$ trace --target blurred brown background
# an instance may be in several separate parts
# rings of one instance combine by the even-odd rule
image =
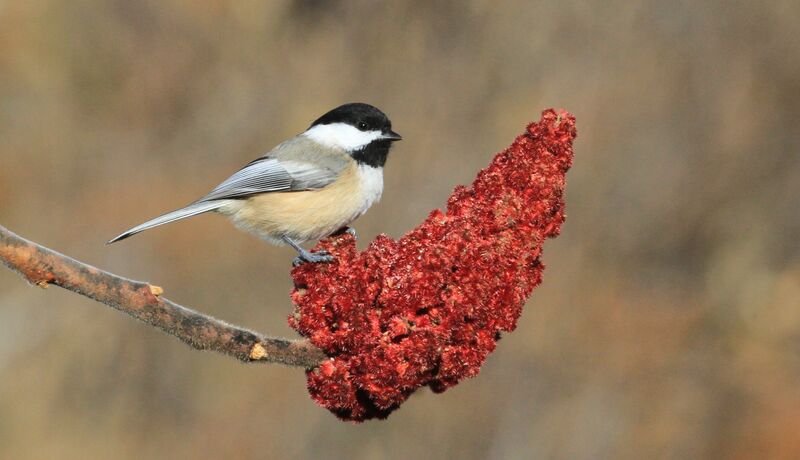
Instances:
[[[220,355],[197,352],[106,307],[58,289],[34,290],[6,269],[0,270],[0,459],[157,458],[561,458],[800,458],[800,51],[800,3],[794,0],[763,2],[679,2],[369,1],[0,1],[0,223],[29,238],[119,274],[165,286],[168,297],[226,320],[268,333],[295,336],[287,326],[290,249],[267,246],[212,215],[156,229],[111,247],[103,243],[121,230],[193,200],[248,161],[301,130],[325,110],[348,101],[371,102],[386,111],[405,138],[389,157],[384,200],[356,223],[363,246],[381,231],[398,238],[444,202],[455,185],[465,183],[547,106],[565,107],[579,118],[575,165],[568,178],[568,219],[561,237],[545,245],[545,281],[532,297],[515,333],[506,336],[478,376],[439,396],[421,390],[387,420],[355,425],[340,422],[308,399],[301,370],[276,366],[245,366]]]

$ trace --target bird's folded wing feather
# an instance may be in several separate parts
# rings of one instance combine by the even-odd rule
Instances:
[[[231,176],[216,187],[208,194],[198,201],[203,202],[230,199],[242,198],[252,195],[271,192],[311,190],[324,187],[334,181],[339,176],[338,172],[309,162],[280,160],[268,157],[263,157],[252,162]]]

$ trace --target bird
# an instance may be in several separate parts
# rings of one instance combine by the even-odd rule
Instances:
[[[145,230],[208,212],[216,212],[229,218],[235,226],[273,244],[292,246],[298,253],[292,264],[332,262],[335,258],[325,251],[312,252],[300,246],[304,242],[321,239],[341,231],[356,233],[348,226],[380,199],[383,191],[383,169],[393,143],[403,138],[392,129],[391,121],[381,110],[367,103],[348,103],[332,109],[318,118],[303,132],[281,143],[264,155],[252,161],[223,181],[203,197],[182,208],[167,213],[131,228],[110,240],[108,244],[120,241]]]

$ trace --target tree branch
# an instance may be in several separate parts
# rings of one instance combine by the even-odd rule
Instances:
[[[32,283],[44,288],[51,283],[112,307],[178,338],[188,345],[198,350],[211,350],[231,356],[245,363],[256,362],[279,363],[287,365],[314,368],[327,356],[307,340],[292,340],[268,337],[230,324],[179,305],[160,296],[163,291],[160,287],[123,278],[88,265],[27,240],[0,226],[0,261]]]

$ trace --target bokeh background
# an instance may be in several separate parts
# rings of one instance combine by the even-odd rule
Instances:
[[[169,298],[237,324],[276,335],[295,336],[288,326],[291,250],[266,245],[211,215],[156,229],[111,247],[103,243],[125,228],[193,200],[248,161],[300,130],[327,109],[349,101],[371,102],[386,111],[405,140],[395,147],[387,166],[384,200],[356,223],[363,247],[380,232],[399,237],[444,203],[455,185],[465,183],[547,106],[567,108],[579,119],[575,166],[568,176],[567,219],[561,237],[545,245],[545,280],[530,299],[516,332],[504,338],[479,375],[440,395],[421,390],[387,420],[355,425],[341,422],[308,399],[302,370],[277,366],[246,366],[222,356],[199,352],[106,307],[58,289],[33,290],[8,270],[0,270],[0,459],[161,458],[487,458],[492,459],[799,458],[800,449],[800,2],[788,0],[766,2],[396,1],[110,1],[0,0],[0,223],[26,237],[122,275],[163,285]]]

